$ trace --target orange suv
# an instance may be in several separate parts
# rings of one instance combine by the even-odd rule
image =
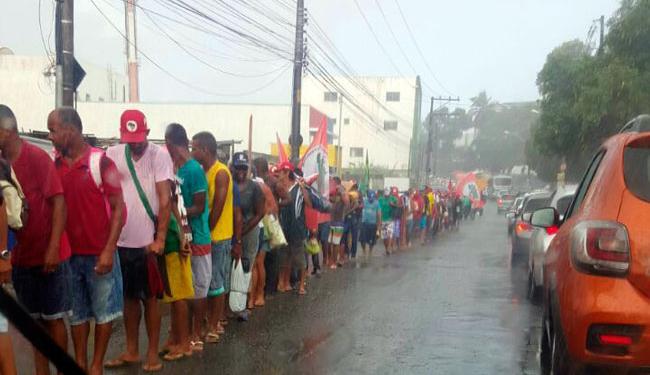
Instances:
[[[534,212],[531,221],[534,226],[546,228],[559,227],[557,234],[551,243],[544,259],[543,320],[541,346],[541,363],[544,374],[569,374],[589,372],[594,368],[605,368],[607,372],[650,371],[650,115],[641,115],[627,124],[620,133],[607,140],[593,158],[562,220],[559,213],[552,208],[543,208]]]

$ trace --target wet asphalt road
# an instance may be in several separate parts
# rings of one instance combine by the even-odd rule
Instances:
[[[221,343],[214,345],[207,344],[204,352],[188,359],[166,364],[162,374],[203,373],[252,374],[539,374],[538,349],[540,322],[540,309],[526,301],[526,272],[524,263],[511,267],[509,260],[510,249],[504,217],[495,215],[495,207],[489,206],[484,217],[463,223],[459,232],[444,233],[432,244],[384,257],[380,244],[371,260],[350,263],[343,268],[309,280],[307,297],[300,297],[294,294],[275,295],[269,298],[266,308],[254,311],[248,323],[231,322]],[[119,323],[109,349],[109,357],[116,355],[123,347],[123,329]],[[107,374],[135,374],[141,372],[137,366]],[[21,355],[21,363],[26,365],[28,357]],[[32,373],[30,366],[20,373]],[[167,329],[165,318],[163,332]]]

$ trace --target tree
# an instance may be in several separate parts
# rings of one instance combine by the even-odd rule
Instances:
[[[638,114],[650,111],[650,0],[624,0],[615,15],[608,22],[610,29],[605,39],[603,53],[592,56],[582,42],[576,40],[562,44],[550,53],[543,68],[539,73],[537,83],[542,96],[540,124],[535,130],[532,148],[527,153],[529,161],[534,162],[538,152],[542,157],[567,158],[567,178],[575,181],[580,177],[587,162],[602,141],[618,131],[623,124]]]

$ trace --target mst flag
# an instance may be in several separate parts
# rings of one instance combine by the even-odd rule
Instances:
[[[301,160],[298,167],[302,169],[306,181],[313,181],[312,186],[325,200],[329,200],[329,171],[327,145],[327,119],[325,116],[309,147],[306,151]],[[319,223],[329,220],[328,214],[319,213],[314,210],[308,209],[306,212],[307,227],[311,230],[317,229]]]

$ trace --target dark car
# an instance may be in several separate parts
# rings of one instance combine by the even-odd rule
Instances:
[[[552,195],[550,192],[539,192],[537,193],[532,193],[526,196],[523,201],[521,210],[515,220],[512,237],[511,236],[512,246],[512,258],[514,259],[525,255],[527,257],[529,246],[529,242],[533,231],[533,227],[530,222],[531,217],[533,212],[540,208],[547,207],[550,203]]]

